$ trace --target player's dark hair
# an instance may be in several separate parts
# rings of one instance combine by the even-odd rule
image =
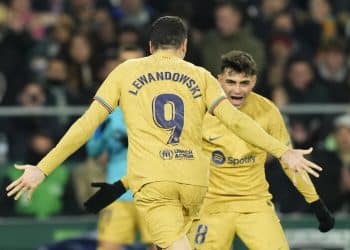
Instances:
[[[179,17],[175,16],[163,16],[154,21],[151,28],[150,36],[150,40],[152,44],[156,49],[161,48],[179,48],[183,42],[187,37],[187,27],[183,20]]]
[[[221,72],[223,72],[227,69],[232,70],[238,73],[243,73],[247,76],[253,76],[257,74],[257,67],[255,62],[251,55],[245,52],[237,50],[233,50],[221,56]]]

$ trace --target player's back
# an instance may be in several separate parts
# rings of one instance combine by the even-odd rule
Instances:
[[[208,98],[206,93],[209,73],[205,70],[182,60],[174,55],[163,52],[159,52],[146,58],[131,60],[122,65],[122,69],[125,74],[120,93],[120,106],[123,112],[128,130],[129,145],[128,158],[128,176],[130,180],[132,192],[135,192],[146,183],[160,181],[171,181],[188,184],[206,186],[208,177],[207,162],[203,155],[201,144],[202,121],[207,108]],[[222,94],[219,92],[211,94],[217,98]]]

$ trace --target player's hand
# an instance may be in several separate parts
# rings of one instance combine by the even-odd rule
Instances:
[[[42,183],[45,178],[45,176],[43,172],[37,167],[32,165],[15,165],[15,168],[19,170],[23,170],[24,172],[21,177],[14,181],[6,187],[7,195],[8,197],[15,195],[14,199],[17,200],[21,197],[20,196],[27,192],[27,199],[30,200],[33,193],[36,188]]]
[[[322,168],[316,164],[304,158],[304,155],[310,154],[312,150],[314,149],[310,148],[306,150],[294,149],[290,149],[285,152],[282,156],[281,159],[282,163],[283,163],[293,171],[296,172],[301,172],[305,171],[312,175],[316,177],[320,177],[317,171],[322,171]]]
[[[319,222],[319,228],[320,232],[327,232],[333,228],[335,223],[335,220],[333,216],[321,199],[311,203],[310,205],[312,210],[316,216],[316,217]]]
[[[91,186],[94,187],[99,187],[100,189],[94,194],[85,202],[84,201],[84,206],[85,208],[88,212],[97,213],[104,208],[113,202],[126,192],[126,190],[121,180],[118,181],[112,184],[104,183],[92,183]]]

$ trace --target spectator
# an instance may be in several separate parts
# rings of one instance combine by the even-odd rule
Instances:
[[[346,64],[346,52],[345,45],[342,40],[336,39],[332,39],[325,42],[321,48],[320,55],[317,66],[318,73],[321,79],[327,86],[331,95],[332,102],[344,103],[350,101],[350,97],[348,93],[350,93],[350,86],[346,84],[350,77],[348,68]]]
[[[67,88],[70,94],[74,98],[73,100],[74,104],[86,104],[90,102],[97,87],[96,78],[96,73],[94,70],[93,59],[93,50],[92,46],[88,37],[82,34],[77,34],[72,37],[69,48],[69,57],[70,59],[68,65],[68,83]]]
[[[292,37],[287,33],[281,32],[277,32],[272,34],[268,46],[267,44],[268,52],[268,60],[269,62],[263,73],[262,77],[262,81],[257,87],[256,91],[267,97],[272,98],[273,93],[275,88],[282,88],[284,80],[285,67],[295,49],[295,43]]]
[[[319,163],[323,160],[323,167],[324,174],[317,180],[313,180],[316,186],[320,186],[321,191],[327,196],[328,203],[333,210],[338,211],[342,208],[347,212],[349,212],[350,204],[350,151],[350,114],[346,114],[340,116],[335,119],[333,133],[326,139],[324,148],[321,152],[316,151],[317,155],[313,156],[314,161]]]
[[[74,22],[76,23],[79,32],[86,33],[86,34],[90,33],[96,9],[95,8],[95,1],[93,0],[71,0],[73,1],[68,1],[69,5],[69,12],[70,16],[74,18]]]
[[[132,26],[136,28],[140,31],[149,25],[155,17],[155,13],[154,9],[149,6],[145,4],[143,0],[121,0],[119,6],[112,8],[111,12],[114,19],[122,26]]]
[[[316,49],[319,48],[322,40],[333,38],[337,36],[338,25],[334,16],[333,15],[331,6],[328,0],[309,0],[309,7],[308,12],[304,15],[300,15],[299,19],[299,23],[297,32],[298,36],[298,40],[302,42],[304,48],[304,52],[313,55],[316,53]]]
[[[63,15],[58,18],[56,23],[50,28],[48,33],[44,40],[37,43],[32,52],[32,60],[35,60],[37,58],[44,58],[44,59],[59,56],[66,58],[68,57],[68,46],[75,26],[73,21],[71,17],[67,15]]]
[[[313,65],[310,60],[302,56],[296,56],[292,58],[287,66],[286,73],[287,78],[285,87],[288,95],[289,103],[292,104],[329,103],[331,100],[330,95],[326,88],[319,79],[317,79]],[[302,147],[316,145],[323,139],[327,132],[327,126],[326,117],[318,115],[306,114],[308,115],[296,115],[290,116],[291,122],[290,124],[291,136],[294,141],[294,145],[297,147]]]
[[[258,9],[258,13],[252,17],[253,19],[252,21],[254,30],[254,34],[262,41],[267,42],[269,37],[269,33],[272,29],[271,28],[273,20],[275,16],[282,12],[287,11],[289,7],[289,0],[262,0],[260,5]]]
[[[123,26],[119,29],[118,34],[118,42],[119,46],[136,45],[140,45],[141,42],[142,44],[142,39],[140,33],[134,26],[130,26],[126,25],[128,26]]]
[[[341,186],[343,194],[345,199],[345,204],[348,213],[350,210],[350,115],[346,114],[339,117],[335,120],[335,129],[334,133],[335,143],[335,151],[339,158],[341,162]]]
[[[96,11],[93,26],[93,35],[94,39],[95,47],[94,47],[96,51],[104,52],[106,50],[112,48],[117,48],[118,45],[117,40],[116,28],[115,24],[106,9],[100,9]]]
[[[308,59],[302,56],[296,56],[292,58],[287,66],[286,73],[287,80],[286,81],[286,88],[289,98],[290,103],[326,103],[331,101],[330,97],[328,92],[325,86],[316,77],[315,71],[312,62]]]
[[[202,47],[203,59],[203,66],[213,74],[215,75],[219,73],[220,69],[220,56],[233,48],[237,50],[245,51],[249,53],[254,57],[257,64],[261,66],[260,70],[265,64],[265,56],[263,46],[248,30],[244,29],[241,11],[237,5],[232,4],[229,2],[222,2],[217,5],[214,11],[216,25],[216,29],[209,32],[204,35]]]
[[[11,127],[9,128],[10,150],[10,156],[13,161],[22,161],[29,154],[28,149],[29,140],[34,131],[41,130],[49,131],[55,137],[60,135],[61,131],[58,123],[56,117],[31,116],[33,117],[16,117],[11,119]],[[35,108],[42,107],[47,105],[47,94],[42,86],[35,82],[30,82],[24,86],[22,90],[18,95],[17,100],[19,107],[30,108]]]
[[[5,76],[7,82],[11,83],[11,88],[8,88],[3,102],[6,105],[15,105],[16,96],[22,88],[21,83],[25,81],[28,74],[27,65],[28,67],[28,62],[27,58],[35,42],[28,31],[25,27],[24,23],[17,19],[13,15],[9,15],[9,9],[4,6],[1,7],[2,15],[2,23],[0,23],[0,32],[1,36],[0,43],[0,70]]]

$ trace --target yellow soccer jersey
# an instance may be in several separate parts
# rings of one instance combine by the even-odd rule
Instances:
[[[203,132],[203,137],[204,149],[210,161],[210,172],[209,187],[205,203],[208,209],[222,208],[226,208],[231,211],[244,212],[255,212],[261,209],[266,209],[266,201],[270,199],[271,195],[268,190],[269,185],[266,180],[264,167],[267,154],[264,150],[247,143],[229,130],[214,116],[207,114],[204,119]],[[247,98],[246,103],[240,110],[248,115],[256,121],[271,135],[287,145],[291,142],[281,114],[272,102],[257,94],[251,93]],[[299,180],[297,186],[308,201],[315,201],[318,197],[313,185],[308,185]],[[288,168],[283,170],[289,172]]]
[[[128,170],[127,175],[131,190],[135,193],[146,183],[161,181],[171,181],[194,185],[207,186],[208,178],[208,161],[202,150],[202,127],[204,115],[208,111],[218,117],[233,131],[252,144],[258,145],[279,158],[289,148],[269,135],[248,116],[234,108],[225,97],[223,92],[217,81],[208,71],[185,61],[166,51],[159,51],[154,54],[145,58],[129,60],[115,68],[102,84],[96,94],[95,99],[86,111],[69,129],[56,146],[38,163],[38,167],[48,176],[55,168],[87,141],[96,129],[119,104],[122,110],[128,130],[129,147],[128,154]]]
[[[129,146],[128,151],[128,177],[131,190],[135,192],[146,183],[158,181],[173,181],[187,184],[207,186],[208,178],[208,170],[204,163],[209,161],[204,157],[201,145],[202,124],[205,112],[211,104],[224,95],[221,89],[209,72],[172,55],[164,52],[157,52],[156,54],[140,59],[130,60],[118,67],[106,80],[96,94],[95,99],[105,106],[110,113],[119,104],[123,112],[128,131]]]

